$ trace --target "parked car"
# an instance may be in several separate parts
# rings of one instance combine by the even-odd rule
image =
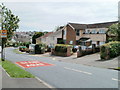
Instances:
[[[26,52],[27,47],[25,46],[20,46],[19,49],[19,51],[24,52]]]
[[[37,44],[30,44],[29,47],[29,53],[34,54],[35,54],[35,45]]]

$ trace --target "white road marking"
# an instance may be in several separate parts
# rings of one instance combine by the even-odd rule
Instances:
[[[120,80],[113,78],[111,79],[115,81],[120,81]]]
[[[52,60],[55,60],[55,58],[52,58]]]
[[[66,67],[63,68],[74,71],[79,72],[90,75],[92,75],[92,73],[84,71],[73,69]]]
[[[49,88],[53,89],[51,88],[55,88],[44,81],[37,77],[35,77],[37,80],[41,82]]]

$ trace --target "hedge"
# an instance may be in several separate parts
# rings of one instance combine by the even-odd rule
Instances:
[[[108,59],[116,57],[120,55],[120,42],[116,41],[114,41],[109,43],[108,43],[101,46],[100,51],[100,55],[101,59]]]
[[[56,52],[65,53],[67,52],[67,47],[72,47],[72,45],[59,44],[58,43],[55,47],[55,50]]]
[[[45,53],[45,51],[46,45],[44,44],[36,44],[35,47],[35,54],[41,54]]]

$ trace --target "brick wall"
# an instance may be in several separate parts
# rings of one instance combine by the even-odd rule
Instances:
[[[77,44],[76,43],[76,33],[72,28],[72,26],[71,28],[68,24],[66,27],[67,28],[66,37],[66,44],[70,44],[70,41],[73,41],[73,45]]]

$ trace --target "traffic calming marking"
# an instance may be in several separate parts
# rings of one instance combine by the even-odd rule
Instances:
[[[46,63],[35,60],[31,61],[23,61],[17,62],[15,63],[22,67],[27,68],[34,67],[47,66],[52,66],[53,64]]]
[[[92,75],[92,73],[84,71],[73,69],[66,67],[63,68],[74,71],[79,72],[90,75]]]

